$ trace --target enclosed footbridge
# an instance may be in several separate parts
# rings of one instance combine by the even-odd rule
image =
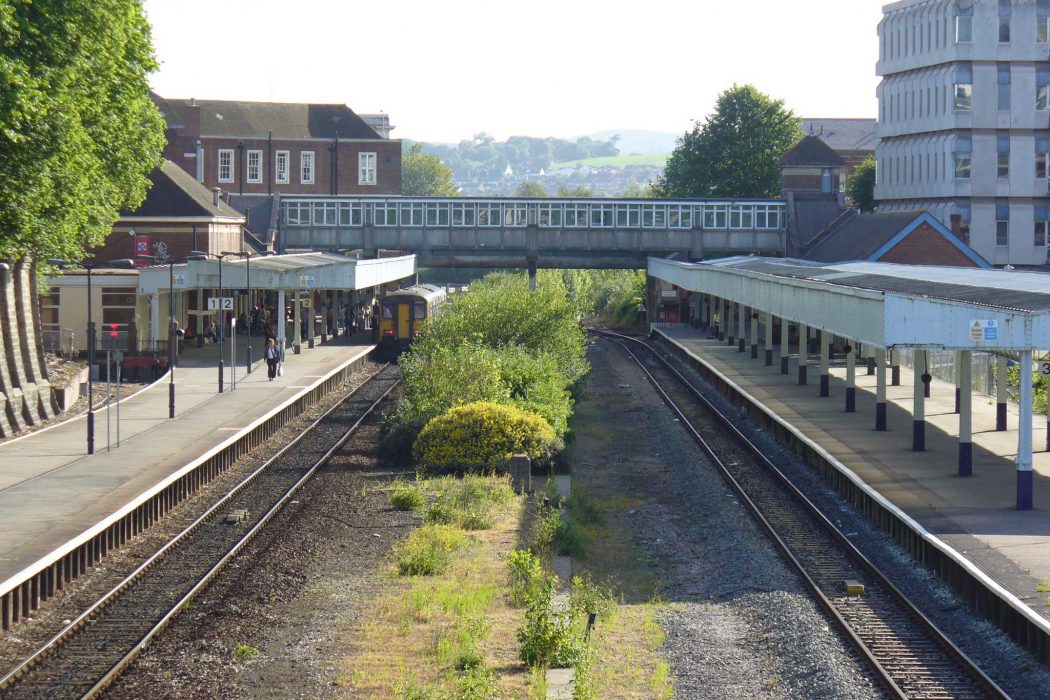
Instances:
[[[523,198],[307,197],[281,196],[278,239],[280,252],[363,250],[367,257],[383,249],[415,252],[420,266],[450,267],[644,268],[649,256],[700,259],[736,254],[783,255],[785,244],[786,215],[784,202],[776,200],[694,200]]]

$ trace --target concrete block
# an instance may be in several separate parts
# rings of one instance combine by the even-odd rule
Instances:
[[[531,478],[531,461],[527,455],[519,454],[512,457],[509,462],[508,467],[508,471],[511,477],[513,487],[516,493],[520,494],[525,493],[531,493],[532,489]]]

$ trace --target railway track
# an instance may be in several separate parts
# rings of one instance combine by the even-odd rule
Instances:
[[[813,592],[815,598],[867,662],[884,687],[899,699],[946,700],[1009,697],[989,678],[924,615],[785,477],[757,446],[748,440],[676,367],[643,340],[596,329],[594,334],[609,338],[623,346],[740,497]]]
[[[295,439],[244,480],[125,579],[25,661],[0,678],[0,696],[6,700],[93,698],[102,692],[169,622],[215,578],[228,562],[236,556],[292,498],[303,484],[341,448],[361,423],[400,382],[397,368],[387,364],[315,421]]]

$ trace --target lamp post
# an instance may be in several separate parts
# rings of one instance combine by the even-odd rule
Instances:
[[[247,345],[246,349],[247,365],[247,372],[249,375],[252,371],[252,349],[251,344],[252,324],[251,313],[253,309],[252,292],[250,280],[250,260],[253,254],[247,251],[241,252],[235,252],[223,251],[222,256],[233,256],[246,258],[246,282],[249,311],[247,329]]]
[[[219,340],[218,377],[218,393],[224,393],[224,376],[223,343],[225,320],[225,311],[222,307],[223,303],[222,262],[224,258],[233,254],[227,253],[216,254],[200,251],[191,251],[191,255],[186,258],[189,260],[205,260],[211,258],[218,259],[219,308],[219,325],[218,334]]]
[[[134,261],[130,259],[119,259],[106,262],[86,263],[77,264],[64,259],[50,258],[46,261],[54,267],[63,268],[73,268],[78,267],[86,270],[87,274],[87,340],[89,371],[88,378],[87,443],[87,454],[94,454],[94,422],[93,399],[93,382],[91,369],[94,364],[95,336],[95,327],[91,311],[92,288],[91,283],[91,274],[94,269],[108,268],[129,269],[134,268]]]
[[[174,265],[186,262],[172,259],[164,261],[155,256],[145,255],[139,255],[141,257],[167,263],[169,267],[169,335],[168,339],[169,395],[169,418],[175,418],[175,398],[176,392],[174,378],[174,371],[176,362],[178,342],[174,314]]]

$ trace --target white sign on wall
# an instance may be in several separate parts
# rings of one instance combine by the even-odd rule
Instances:
[[[311,289],[314,287],[315,279],[312,275],[308,276],[304,276],[300,275],[299,278],[299,287],[305,289]]]
[[[234,308],[234,301],[233,297],[226,297],[222,298],[208,298],[208,310],[217,310],[232,311]]]

